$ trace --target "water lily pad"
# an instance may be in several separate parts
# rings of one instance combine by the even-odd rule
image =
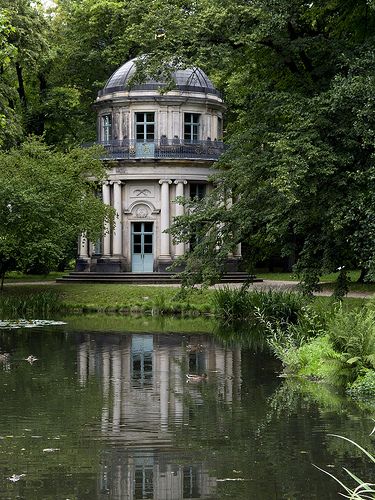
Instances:
[[[16,320],[0,320],[0,329],[8,329],[31,328],[47,326],[65,325],[66,323],[61,321],[47,320],[42,320],[36,319],[34,320],[18,319]]]

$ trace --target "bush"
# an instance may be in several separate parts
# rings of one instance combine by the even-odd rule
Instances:
[[[267,341],[269,346],[272,351],[282,362],[288,372],[298,373],[304,376],[312,376],[321,377],[320,369],[315,371],[321,365],[325,352],[329,345],[327,337],[325,337],[319,323],[314,325],[312,318],[310,323],[305,319],[295,324],[288,324],[283,327],[280,325],[272,326],[269,322],[267,327],[270,335]],[[329,352],[334,352],[331,348]]]
[[[346,311],[339,309],[329,323],[327,330],[329,338],[334,350],[341,355],[335,356],[332,360],[336,367],[336,374],[338,378],[342,378],[345,384],[354,382],[354,380],[364,374],[367,368],[371,370],[375,369],[375,312],[368,308],[364,308],[358,311]]]
[[[366,370],[364,374],[356,379],[349,387],[346,392],[352,397],[356,399],[363,399],[365,400],[369,398],[373,399],[375,396],[375,370]]]

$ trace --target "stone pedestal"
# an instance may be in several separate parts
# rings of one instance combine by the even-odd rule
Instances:
[[[96,258],[96,262],[92,262],[91,271],[95,272],[104,273],[117,273],[125,271],[123,259],[117,258],[107,258],[103,256],[102,258]]]
[[[238,272],[239,270],[239,264],[241,259],[237,257],[229,257],[226,262],[225,265],[225,272]]]
[[[83,258],[79,257],[76,262],[75,271],[80,272],[86,272],[90,271],[90,259],[86,258]]]

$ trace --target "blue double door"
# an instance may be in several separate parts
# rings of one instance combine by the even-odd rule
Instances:
[[[153,222],[133,222],[132,225],[131,237],[132,251],[132,272],[153,272]]]

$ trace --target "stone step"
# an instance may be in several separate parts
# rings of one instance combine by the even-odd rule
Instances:
[[[172,273],[163,272],[157,273],[133,273],[129,272],[119,273],[107,273],[85,272],[71,272],[70,274],[57,279],[56,281],[60,283],[108,283],[151,284],[178,284],[181,280],[177,277],[179,276]],[[255,282],[260,282],[261,280],[246,273],[236,272],[231,272],[222,276],[221,281],[223,283],[241,283],[249,279]]]

